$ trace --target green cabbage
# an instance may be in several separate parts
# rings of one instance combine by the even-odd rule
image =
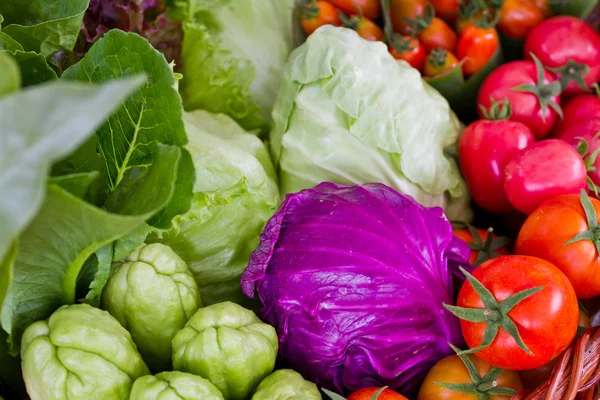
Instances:
[[[222,114],[217,115],[200,110],[183,115],[189,142],[187,148],[191,154],[196,168],[196,178],[192,208],[188,213],[173,219],[174,228],[158,237],[150,238],[149,241],[158,241],[171,247],[189,266],[199,287],[202,303],[208,305],[227,300],[247,305],[249,301],[242,293],[239,279],[248,263],[251,252],[258,246],[259,236],[268,220],[274,213],[279,203],[279,198],[275,172],[267,149],[259,138],[246,132],[230,118]]]
[[[419,72],[405,63],[394,60],[383,43],[366,41],[350,29],[326,26],[311,35],[305,43],[293,52],[284,72],[284,82],[273,111],[273,129],[271,133],[271,144],[274,161],[280,172],[280,185],[283,193],[296,192],[325,181],[341,184],[360,184],[372,182],[381,182],[411,196],[425,206],[443,206],[451,219],[469,220],[471,216],[467,187],[461,175],[456,161],[446,153],[457,143],[461,124],[443,97],[420,78]]]
[[[281,84],[282,70],[293,48],[291,33],[293,0],[181,0],[175,2],[184,15],[184,38],[182,52],[183,63],[181,87],[181,93],[186,110],[202,109],[231,116],[243,127],[248,130],[267,127],[270,121],[270,113]]]

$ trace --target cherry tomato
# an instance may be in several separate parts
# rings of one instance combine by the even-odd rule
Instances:
[[[361,389],[355,392],[348,397],[347,400],[371,400],[376,393],[382,388],[373,387]],[[395,392],[390,389],[385,389],[377,398],[377,400],[407,400],[406,397]]]
[[[495,70],[484,80],[478,94],[478,107],[488,109],[494,101],[508,100],[512,108],[511,120],[522,122],[530,128],[538,140],[549,133],[558,117],[561,103],[560,94],[561,89],[560,84],[551,73],[544,71],[541,64],[523,60],[506,63]],[[543,79],[539,81],[538,71],[543,71]],[[481,118],[483,115],[482,111],[478,110]]]
[[[594,118],[590,117],[585,117],[574,123],[565,130],[559,138],[560,139],[570,144],[579,151],[584,158],[584,162],[587,170],[589,179],[593,185],[590,185],[593,190],[597,198],[598,185],[600,185],[600,157],[598,156],[600,145],[600,115]]]
[[[508,162],[504,170],[504,192],[514,208],[526,214],[530,214],[545,201],[559,195],[566,194],[576,194],[587,187],[587,174],[586,167],[582,158],[574,148],[564,141],[555,139],[548,139],[534,144],[514,154]]]
[[[497,26],[500,32],[511,38],[520,39],[525,39],[530,32],[545,19],[544,12],[539,8],[530,0],[504,0],[502,8],[500,10]]]
[[[390,47],[390,52],[395,59],[406,61],[414,68],[420,71],[423,70],[426,57],[426,53],[424,48],[420,41],[416,38],[411,40],[409,36],[404,36],[401,41],[396,41],[395,45]]]
[[[313,4],[309,3],[301,9],[301,24],[306,34],[308,35],[312,34],[315,30],[322,26],[331,24],[332,25],[340,25],[340,20],[337,11],[334,6],[326,1],[317,1]]]
[[[559,75],[563,84],[565,94],[570,94],[583,92],[585,88],[590,87],[600,79],[600,35],[582,20],[568,16],[559,16],[548,19],[533,29],[525,41],[524,52],[525,59],[531,59],[531,54],[537,56],[545,67],[551,69]]]
[[[552,198],[544,203],[533,213],[529,216],[518,235],[515,249],[517,253],[539,257],[551,262],[563,272],[570,280],[579,298],[591,298],[600,294],[600,261],[596,245],[598,239],[593,238],[566,244],[572,239],[583,232],[589,232],[596,234],[600,229],[589,224],[588,217],[597,222],[600,214],[600,201],[583,195],[572,194]],[[589,207],[585,211],[583,204]]]
[[[578,304],[574,289],[565,275],[557,268],[547,261],[535,257],[521,256],[502,256],[490,260],[475,268],[471,277],[463,270],[468,277],[461,289],[457,301],[457,307],[445,306],[452,312],[460,317],[462,312],[460,324],[467,345],[472,349],[480,349],[475,352],[476,356],[496,367],[513,370],[533,369],[544,365],[556,357],[570,345],[576,333],[578,317]],[[468,314],[475,318],[484,318],[484,322],[471,322],[465,319]],[[475,290],[471,282],[477,281],[484,287]],[[483,337],[486,330],[496,334],[486,335],[489,340],[486,344]]]
[[[452,70],[458,66],[459,62],[455,55],[445,50],[439,48],[430,52],[427,57],[425,61],[424,71],[424,75],[428,77],[435,77],[443,74],[448,72]]]
[[[370,41],[379,41],[384,39],[384,33],[380,27],[370,20],[365,17],[353,16],[347,17],[343,15],[339,15],[342,22],[346,27],[354,30],[363,38]]]
[[[550,17],[552,14],[552,12],[549,5],[549,0],[534,0],[534,4],[541,10],[546,18]]]
[[[412,31],[410,24],[405,20],[407,19],[413,21],[418,17],[423,16],[427,7],[427,0],[391,0],[390,7],[390,15],[394,31],[402,35],[410,35]]]
[[[534,135],[528,127],[520,122],[501,120],[496,121],[480,120],[468,126],[463,133],[459,142],[459,159],[461,168],[470,191],[475,202],[484,209],[492,212],[505,213],[514,210],[504,192],[504,169],[510,157],[519,151],[535,143]]]
[[[448,24],[441,19],[436,17],[433,17],[428,24],[419,34],[419,38],[428,52],[437,48],[441,48],[450,52],[455,52],[457,41],[457,35]]]
[[[485,66],[495,53],[499,45],[499,39],[496,30],[492,28],[480,28],[473,24],[469,24],[462,32],[458,41],[457,50],[457,55],[460,60],[464,60],[463,67],[463,72],[468,76],[475,74]]]
[[[501,387],[515,390],[515,394],[523,389],[520,378],[517,372],[505,370],[496,379],[488,382],[493,382],[487,385],[482,382],[475,382],[473,381],[465,364],[458,355],[452,355],[445,358],[437,362],[428,373],[420,389],[417,400],[468,400],[479,399],[479,396],[466,391],[452,390],[441,385],[445,384],[462,385],[467,386],[471,389],[479,390],[485,393],[486,385],[488,389]],[[492,366],[484,361],[473,355],[470,354],[466,356],[482,379],[489,372]],[[488,393],[488,397],[484,398],[491,400],[506,400],[508,397],[504,395],[492,395]],[[480,379],[485,382],[486,380]]]
[[[434,8],[437,16],[443,19],[450,24],[454,24],[456,20],[457,14],[459,7],[459,0],[430,0],[430,1]]]
[[[508,255],[509,251],[506,245],[508,244],[508,240],[503,237],[499,237],[488,230],[471,228],[467,229],[454,229],[454,235],[466,242],[469,246],[471,250],[469,261],[470,265],[478,266],[483,262],[501,255]]]
[[[594,94],[582,94],[568,99],[566,103],[563,107],[563,120],[559,119],[554,126],[552,133],[552,137],[559,137],[571,126],[585,119],[600,118],[600,97]]]
[[[361,15],[369,19],[373,20],[378,18],[381,12],[380,0],[327,0],[343,12],[348,15]]]

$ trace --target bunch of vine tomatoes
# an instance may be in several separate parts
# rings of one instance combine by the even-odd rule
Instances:
[[[524,39],[534,27],[538,25],[551,14],[546,0],[387,0],[383,2],[379,0],[302,0],[298,8],[301,24],[306,34],[310,35],[322,25],[344,26],[353,29],[364,39],[376,41],[384,41],[388,44],[390,53],[397,59],[404,60],[427,77],[440,76],[460,65],[464,76],[468,78],[483,68],[496,52],[500,44],[498,32],[511,39]]]

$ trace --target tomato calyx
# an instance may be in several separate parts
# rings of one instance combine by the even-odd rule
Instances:
[[[589,92],[590,90],[585,81],[585,77],[590,72],[590,68],[587,64],[579,63],[570,58],[567,63],[561,67],[551,68],[546,68],[550,71],[557,74],[560,74],[560,82],[562,87],[566,88],[568,84],[573,80],[577,85],[580,88],[584,91]]]
[[[598,223],[595,209],[587,193],[582,188],[580,196],[580,202],[584,210],[588,226],[588,230],[581,232],[566,242],[564,246],[580,241],[589,240],[593,242],[599,255],[600,253],[600,227]]]
[[[436,67],[441,67],[445,65],[447,56],[447,51],[441,48],[436,48],[430,52],[428,56],[429,60],[430,63]]]
[[[462,384],[456,384],[440,382],[435,382],[436,384],[453,391],[458,392],[478,395],[480,400],[490,400],[490,396],[512,396],[518,393],[513,388],[502,387],[498,386],[497,380],[504,371],[503,369],[497,367],[493,367],[482,377],[473,362],[457,347],[449,343],[449,344],[466,367],[472,383]]]
[[[501,236],[494,238],[493,235],[493,228],[491,227],[487,229],[487,235],[485,241],[482,238],[477,229],[469,224],[465,224],[473,238],[473,242],[468,243],[470,250],[477,252],[477,257],[473,267],[476,267],[488,260],[503,255],[498,253],[495,251],[511,243],[509,238]]]
[[[326,389],[321,389],[324,393],[328,395],[331,400],[346,400],[345,398],[337,394]],[[378,400],[379,396],[389,387],[385,386],[384,386],[374,393],[371,399],[372,400]]]
[[[306,19],[313,19],[318,17],[320,11],[320,7],[316,4],[316,0],[307,0],[302,2],[302,4],[297,8],[301,11],[301,16]]]
[[[491,98],[491,105],[488,111],[483,105],[479,104],[479,107],[485,119],[495,121],[504,120],[508,120],[512,113],[512,108],[510,102],[506,96],[502,101],[496,101]]]
[[[472,354],[482,350],[490,346],[496,337],[500,328],[503,328],[515,341],[520,348],[528,354],[533,355],[521,338],[518,328],[512,319],[507,315],[511,310],[521,302],[544,289],[542,286],[523,290],[510,296],[501,302],[497,301],[492,293],[480,282],[463,268],[460,269],[482,301],[485,308],[467,308],[443,304],[446,309],[459,318],[466,321],[477,323],[487,323],[483,338],[480,346],[463,351],[460,354]]]
[[[356,31],[359,28],[361,19],[362,19],[362,11],[359,7],[359,15],[355,15],[348,17],[345,13],[340,10],[337,10],[339,18],[343,25],[345,27]]]
[[[422,16],[417,16],[414,20],[404,17],[405,20],[412,30],[413,34],[417,34],[422,32],[428,28],[431,24],[433,19],[435,16],[435,10],[432,4],[428,2]]]
[[[585,138],[581,137],[576,137],[579,141],[577,146],[577,150],[583,159],[586,169],[588,173],[596,171],[595,163],[597,158],[600,153],[600,147],[590,154],[586,156],[589,151],[589,143]],[[599,196],[600,188],[594,182],[588,175],[587,179],[588,189],[594,193],[597,198]],[[597,140],[600,136],[600,131],[593,138],[593,140]]]
[[[403,53],[403,52],[412,50],[416,47],[415,45],[414,38],[411,36],[405,38],[395,32],[391,37],[390,43],[391,47],[395,49],[399,54]]]
[[[548,107],[552,108],[563,120],[563,115],[561,107],[552,99],[552,97],[559,96],[563,89],[560,81],[556,80],[548,84],[544,84],[544,68],[539,59],[532,53],[530,53],[536,66],[537,72],[537,80],[536,85],[528,84],[523,84],[513,87],[511,90],[532,93],[537,97],[542,113],[542,120],[545,122],[548,111]]]

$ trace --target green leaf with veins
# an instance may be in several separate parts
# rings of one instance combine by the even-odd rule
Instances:
[[[15,239],[11,245],[3,258],[0,258],[0,309],[2,305],[10,284],[13,278],[14,265],[14,261],[16,254],[18,246],[18,241]]]
[[[24,8],[24,0],[1,0],[0,5],[0,13],[4,18],[4,26],[3,32],[10,36],[21,44],[26,51],[34,51],[42,54],[47,57],[60,50],[72,50],[78,37],[84,14],[88,6],[89,0],[74,0],[64,1],[42,0],[29,0]]]
[[[9,343],[11,354],[18,354],[22,332],[33,322],[46,318],[62,304],[74,304],[77,300],[77,282],[86,260],[101,248],[139,228],[154,211],[136,216],[125,216],[112,214],[91,205],[55,185],[50,185],[46,198],[38,214],[20,237],[19,245],[14,264],[14,279],[9,288],[2,310],[1,319],[4,330],[9,333]]]
[[[57,185],[75,196],[83,199],[92,183],[97,180],[100,175],[97,171],[92,171],[90,172],[83,172],[49,178],[49,183]]]
[[[32,219],[43,201],[46,179],[51,163],[70,153],[87,139],[109,114],[116,109],[121,101],[144,81],[140,76],[98,86],[87,85],[70,82],[55,82],[38,86],[0,99],[0,119],[2,123],[2,133],[0,137],[0,189],[2,193],[10,193],[10,196],[0,196],[0,258],[4,255],[9,245],[13,240]]]

